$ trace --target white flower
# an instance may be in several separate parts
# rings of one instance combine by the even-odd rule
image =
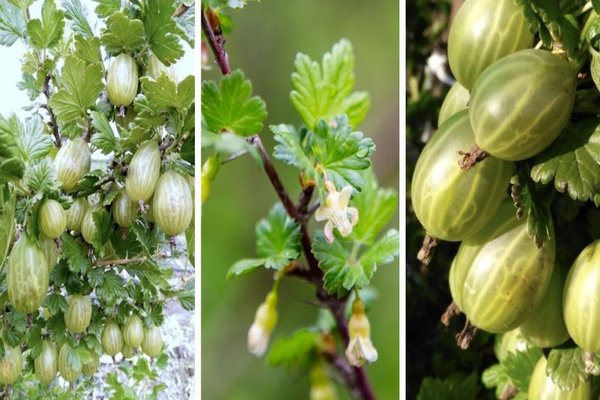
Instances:
[[[364,310],[364,306],[361,300],[357,297],[352,306],[352,314],[348,325],[350,340],[345,353],[350,365],[360,367],[366,362],[370,363],[375,362],[378,358],[378,354],[372,343],[370,336],[370,324]]]
[[[277,322],[277,312],[276,308],[277,300],[277,294],[273,291],[268,294],[266,299],[257,309],[254,321],[248,332],[248,351],[258,357],[262,356],[265,352],[269,341],[270,335]]]
[[[326,240],[331,244],[334,240],[333,227],[337,228],[341,235],[345,237],[351,234],[353,227],[358,221],[358,210],[353,207],[348,207],[349,202],[353,189],[350,185],[346,186],[339,193],[331,181],[325,181],[325,183],[328,193],[325,203],[316,210],[315,217],[316,221],[321,221],[328,220],[324,228],[324,233]]]

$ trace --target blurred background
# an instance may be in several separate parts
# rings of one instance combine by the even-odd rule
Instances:
[[[373,101],[365,122],[357,128],[375,141],[377,148],[374,158],[374,166],[381,186],[398,189],[399,175],[399,2],[395,0],[369,2],[354,0],[307,0],[297,1],[263,0],[259,3],[251,2],[241,11],[230,12],[235,27],[227,37],[226,47],[232,69],[241,68],[253,84],[253,94],[261,96],[267,104],[268,117],[261,136],[270,153],[274,146],[268,125],[283,123],[300,124],[300,118],[289,101],[290,77],[296,52],[303,52],[318,61],[341,37],[352,41],[355,54],[356,90],[368,91]],[[266,176],[250,158],[244,157],[222,167],[211,187],[211,193],[202,210],[202,311],[202,397],[210,400],[233,399],[308,399],[310,385],[308,376],[291,374],[285,370],[269,368],[264,358],[256,358],[246,350],[247,333],[259,304],[263,301],[273,282],[272,273],[263,270],[233,281],[225,282],[226,271],[237,259],[255,256],[255,225],[278,199]],[[379,352],[379,361],[365,368],[379,399],[391,399],[399,397],[399,267],[396,263],[379,268],[372,282],[379,294],[369,313],[372,329],[372,339]],[[308,303],[314,299],[314,288],[297,280],[286,279],[281,282],[279,293],[279,319],[270,341],[289,335],[299,328],[315,323],[317,309]],[[274,161],[292,198],[298,199],[299,187],[294,169]],[[202,79],[220,81],[221,75],[210,54],[211,71],[202,71]],[[340,400],[349,398],[344,389],[338,385]],[[393,226],[397,227],[398,215],[393,218]]]

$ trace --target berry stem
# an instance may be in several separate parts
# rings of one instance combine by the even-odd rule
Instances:
[[[466,171],[473,167],[479,162],[485,159],[488,155],[488,153],[484,151],[475,143],[467,152],[459,151],[458,153],[463,157],[459,160],[459,164],[460,168]]]

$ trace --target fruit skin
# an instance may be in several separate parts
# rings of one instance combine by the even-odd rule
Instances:
[[[124,344],[122,349],[121,352],[122,356],[123,354],[123,358],[128,359],[134,356],[135,353],[133,348],[126,344]]]
[[[61,147],[57,153],[54,162],[57,173],[57,177],[61,184],[63,189],[67,192],[72,192],[76,190],[80,179],[91,170],[91,153],[88,144],[81,138],[77,138],[68,142]]]
[[[83,374],[87,376],[91,376],[95,374],[99,367],[99,358],[98,354],[94,351],[90,351],[90,355],[92,359],[92,360],[87,363],[83,364],[82,369]]]
[[[92,241],[97,229],[96,225],[93,219],[93,214],[99,210],[99,207],[89,207],[84,215],[81,226],[81,231],[83,238],[88,244],[92,244]]]
[[[455,17],[450,30],[448,42],[448,59],[451,70],[456,78],[466,89],[470,90],[482,72],[496,61],[518,50],[531,47],[533,40],[533,35],[529,30],[529,26],[522,13],[521,9],[511,0],[466,0],[459,9]]]
[[[66,229],[67,219],[65,212],[60,203],[56,200],[48,199],[40,206],[39,213],[39,221],[40,231],[47,237],[53,239],[59,238]]]
[[[162,350],[163,345],[161,333],[159,327],[154,326],[152,327],[144,329],[144,338],[141,347],[143,352],[147,355],[151,357],[155,357],[159,356]]]
[[[523,323],[519,328],[524,337],[531,343],[537,347],[544,348],[549,348],[558,346],[568,340],[569,336],[564,320],[562,307],[563,289],[567,274],[567,270],[559,265],[556,265],[549,285],[540,305],[535,310]]]
[[[15,382],[19,376],[22,370],[22,363],[23,363],[21,350],[17,347],[10,347],[5,344],[5,352],[4,356],[0,360],[0,384],[9,385]]]
[[[554,267],[555,255],[554,229],[550,229],[550,238],[542,248],[537,248],[532,238],[528,234],[526,221],[518,221],[515,214],[516,210],[511,201],[505,201],[491,221],[473,238],[463,241],[460,247],[450,272],[453,298],[473,325],[488,332],[497,333],[507,332],[518,327],[540,303],[550,282]]]
[[[507,357],[511,353],[523,352],[535,347],[531,343],[526,340],[519,329],[515,329],[502,334],[496,335],[494,345],[494,352],[498,360],[502,363]]]
[[[122,349],[123,345],[123,338],[121,330],[117,324],[112,321],[110,321],[105,324],[101,337],[101,341],[102,347],[105,353],[113,357],[117,355]]]
[[[531,377],[528,389],[528,400],[592,400],[591,388],[590,384],[586,382],[580,382],[576,389],[569,391],[561,391],[557,385],[555,385],[551,378],[546,375],[547,361],[543,355],[538,361],[535,367]]]
[[[112,211],[113,217],[116,223],[120,226],[124,228],[128,228],[132,225],[135,220],[137,216],[137,204],[131,201],[125,190],[123,190],[115,199],[112,204]]]
[[[42,250],[28,238],[24,233],[15,244],[8,258],[7,281],[7,288],[9,300],[16,311],[26,313],[31,313],[37,310],[41,305],[47,293],[49,282],[47,261]]]
[[[59,253],[55,240],[46,237],[41,235],[39,239],[39,242],[47,262],[48,274],[50,274],[56,265],[58,261]]]
[[[81,231],[81,226],[85,213],[87,209],[87,203],[86,199],[82,198],[75,198],[70,208],[65,212],[67,217],[67,229],[77,232]]]
[[[170,169],[160,177],[153,200],[153,215],[157,225],[167,236],[173,236],[178,235],[184,232],[191,222],[193,211],[193,201],[191,192],[186,179],[180,174]]]
[[[584,248],[572,265],[565,284],[563,295],[563,309],[566,326],[570,336],[578,346],[587,351],[596,352],[600,350],[600,335],[598,335],[600,324],[600,298],[597,294],[600,287],[600,239]]]
[[[448,92],[441,107],[438,117],[438,127],[442,125],[448,118],[461,111],[468,109],[468,105],[470,97],[469,91],[462,86],[459,82],[455,82]]]
[[[54,380],[57,374],[58,368],[58,356],[55,344],[47,340],[43,340],[41,353],[34,361],[35,372],[41,382],[48,384]]]
[[[131,104],[137,93],[138,87],[138,68],[134,59],[129,54],[121,54],[113,59],[107,73],[107,90],[109,99],[114,106],[127,106]]]
[[[161,160],[160,150],[157,142],[153,141],[148,141],[143,143],[134,155],[129,165],[125,182],[125,187],[129,197],[132,202],[138,202],[139,200],[148,201],[152,196],[159,181]]]
[[[488,157],[466,171],[461,169],[458,163],[461,157],[458,151],[468,151],[474,142],[474,137],[469,123],[467,110],[456,114],[446,121],[428,142],[417,161],[411,185],[412,204],[418,219],[431,236],[447,241],[460,241],[476,233],[490,220],[498,209],[502,200],[506,195],[506,191],[514,168],[512,163]]]
[[[64,316],[65,323],[68,330],[73,333],[81,333],[86,330],[90,323],[92,311],[92,307],[90,297],[78,294],[74,294],[69,297],[68,302],[68,308]]]
[[[152,52],[150,54],[148,61],[146,74],[153,79],[157,79],[160,75],[165,74],[168,78],[177,83],[178,82],[175,71],[174,66],[172,65],[168,67],[163,64]]]
[[[79,369],[74,369],[71,364],[68,363],[68,354],[72,351],[74,351],[66,341],[61,347],[59,352],[58,361],[58,369],[60,374],[63,379],[69,382],[73,382],[75,380],[80,376],[82,371],[81,364],[79,364]]]
[[[574,105],[577,71],[567,61],[544,50],[526,49],[509,55],[486,69],[478,79],[471,92],[469,114],[477,145],[482,149],[498,158],[516,161],[526,159],[538,154],[554,141],[566,125]]]
[[[144,327],[142,321],[138,315],[132,315],[128,317],[125,323],[123,331],[123,335],[124,343],[132,349],[132,350],[142,344],[144,337]]]

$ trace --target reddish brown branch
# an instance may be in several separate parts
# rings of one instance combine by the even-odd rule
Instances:
[[[201,23],[202,29],[209,44],[222,73],[225,75],[231,74],[231,69],[229,65],[228,56],[224,48],[225,41],[221,31],[219,19],[215,12],[209,8],[207,8],[201,12]]]
[[[50,92],[49,85],[51,77],[50,75],[46,75],[42,89],[42,92],[46,98],[47,102],[46,104],[41,105],[41,109],[42,108],[46,109],[50,117],[50,121],[49,125],[51,129],[53,135],[55,139],[55,143],[58,148],[62,147],[62,142],[58,128],[56,117],[53,111],[49,105],[50,97]]]

